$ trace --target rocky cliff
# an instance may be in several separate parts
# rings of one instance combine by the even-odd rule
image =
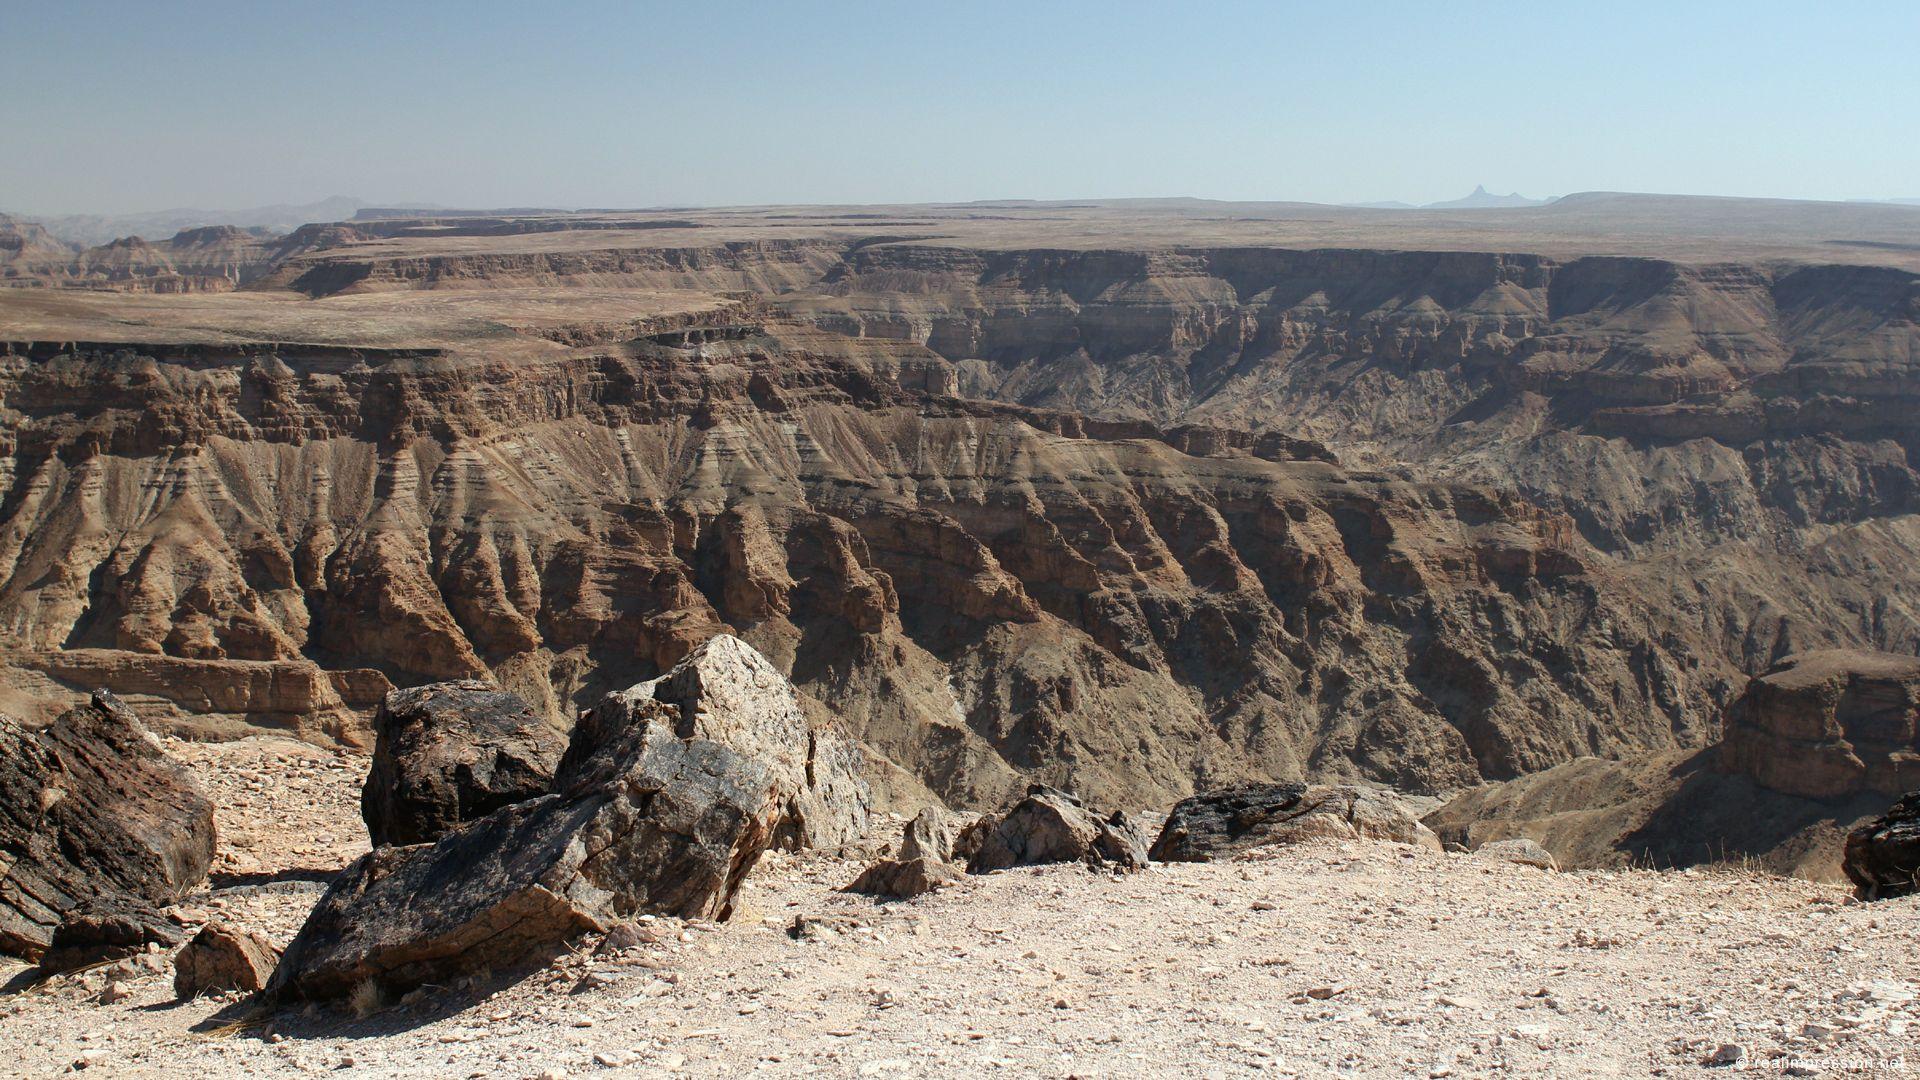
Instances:
[[[227,706],[244,720],[294,705],[338,717],[386,685],[487,675],[562,717],[607,690],[658,674],[711,634],[730,629],[772,657],[915,784],[962,804],[995,802],[1034,776],[1135,803],[1167,801],[1203,783],[1264,776],[1360,775],[1426,790],[1541,768],[1577,754],[1616,754],[1702,742],[1735,674],[1635,597],[1565,518],[1488,487],[1420,483],[1340,467],[1312,444],[1198,428],[1166,430],[950,397],[951,368],[924,350],[790,329],[730,341],[565,351],[544,362],[369,355],[159,359],[135,349],[7,360],[0,372],[9,417],[0,458],[0,618],[16,671],[74,686],[67,657],[100,655],[193,682],[211,665],[279,666],[272,692]],[[347,733],[349,718],[311,726]]]

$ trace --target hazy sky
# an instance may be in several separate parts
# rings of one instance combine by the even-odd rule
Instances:
[[[1430,201],[1462,195],[1476,184],[1539,195],[1598,189],[1825,198],[1920,196],[1920,4],[1910,2],[1412,3],[803,3],[349,3],[0,0],[0,35],[10,59],[0,102],[0,208],[43,213],[239,207],[343,196],[467,206],[610,206],[1173,195],[1250,199]]]

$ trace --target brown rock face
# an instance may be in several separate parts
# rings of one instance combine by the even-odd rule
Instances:
[[[564,723],[611,691],[662,675],[718,633],[750,643],[809,700],[848,721],[850,737],[950,806],[1001,807],[1035,781],[1069,785],[1102,805],[1163,805],[1205,786],[1276,777],[1360,777],[1430,790],[1542,768],[1574,756],[1704,744],[1733,670],[1652,607],[1559,516],[1489,488],[1419,483],[1342,467],[1285,438],[1213,436],[937,396],[924,389],[939,359],[893,342],[873,348],[789,326],[685,349],[647,344],[510,359],[326,354],[203,364],[92,352],[0,361],[7,400],[22,416],[5,459],[17,495],[0,525],[0,640],[37,656],[79,647],[154,663],[326,664],[330,673],[374,669],[397,685],[485,675]],[[99,491],[155,491],[152,513],[94,498]],[[855,748],[814,747],[815,779],[855,769],[818,766]]]
[[[177,998],[185,1000],[210,992],[234,990],[252,993],[265,988],[279,960],[281,950],[263,934],[216,923],[201,928],[176,957],[174,987]]]
[[[784,806],[779,778],[771,769],[718,743],[676,737],[669,708],[645,701],[630,711],[599,710],[580,721],[556,780],[557,794],[515,804],[452,831],[432,845],[379,848],[342,871],[286,950],[268,990],[282,1000],[340,998],[368,979],[393,992],[485,967],[511,966],[539,957],[585,931],[601,931],[641,911],[724,920],[743,878],[770,843]]]
[[[1753,681],[1728,712],[1725,741],[1721,751],[1723,767],[1746,774],[1772,790],[1815,798],[1843,798],[1862,793],[1897,795],[1920,788],[1920,658],[1842,650],[1824,650],[1791,656]]]
[[[67,914],[89,903],[125,904],[137,910],[173,902],[206,877],[214,846],[213,808],[190,774],[170,759],[135,715],[111,695],[101,691],[86,705],[72,709],[46,728],[34,730],[0,715],[0,952],[32,959],[40,955]]]
[[[387,694],[373,720],[376,743],[372,764],[362,792],[362,813],[375,846],[431,843],[462,823],[480,818],[502,807],[547,794],[567,740],[521,697],[479,682],[433,683]]]

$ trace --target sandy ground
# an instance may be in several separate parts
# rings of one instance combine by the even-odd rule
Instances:
[[[176,1005],[165,957],[28,986],[20,968],[0,968],[5,1074],[50,1077],[85,1059],[89,1075],[232,1077],[294,1073],[452,1077],[687,1075],[1004,1076],[1660,1076],[1696,1072],[1725,1045],[1745,1054],[1729,1071],[1831,1076],[1920,1074],[1920,901],[1854,904],[1836,887],[1729,872],[1554,872],[1385,844],[1330,842],[1267,850],[1228,864],[1161,866],[1120,878],[1065,866],[1004,871],[916,901],[881,905],[835,891],[859,871],[859,859],[770,854],[746,885],[739,915],[724,927],[653,921],[653,944],[597,956],[590,941],[546,967],[424,993],[365,1012],[314,1009],[234,1025],[246,1005],[207,999]],[[174,744],[206,777],[220,807],[223,848],[210,891],[184,904],[288,939],[332,870],[366,847],[356,808],[364,760],[271,738],[222,745]],[[98,1003],[110,976],[132,993],[126,1001]],[[796,920],[824,929],[792,936]]]

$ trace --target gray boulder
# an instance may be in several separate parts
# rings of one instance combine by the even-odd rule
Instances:
[[[1027,796],[1004,814],[984,817],[968,828],[956,842],[956,854],[965,854],[968,872],[979,873],[1021,865],[1071,862],[1129,870],[1143,868],[1148,860],[1146,840],[1140,828],[1121,811],[1101,820],[1072,795],[1043,785],[1033,785]]]
[[[147,909],[172,903],[206,878],[214,847],[213,807],[191,773],[170,758],[138,718],[110,692],[96,691],[89,702],[68,711],[50,725],[37,729],[0,715],[0,953],[37,960],[52,941],[54,931],[69,914],[94,903]]]
[[[642,700],[624,709],[593,709],[578,724],[555,779],[556,793],[506,807],[448,833],[431,845],[379,848],[355,862],[336,879],[285,952],[267,991],[276,1000],[339,998],[370,979],[388,993],[486,968],[510,967],[546,957],[583,932],[603,932],[623,919],[645,912],[713,919],[727,919],[738,887],[771,840],[786,808],[781,778],[765,764],[709,739],[678,737],[676,710]]]
[[[873,798],[862,775],[859,748],[833,725],[810,722],[791,683],[760,652],[734,636],[721,634],[701,644],[664,676],[608,696],[595,710],[630,710],[645,700],[661,702],[679,711],[675,728],[680,737],[708,739],[766,763],[780,781],[785,805],[775,842],[785,848],[842,846],[861,837],[867,826]]]
[[[520,696],[475,680],[428,684],[387,693],[372,720],[376,743],[371,767],[362,791],[362,814],[374,845],[430,843],[463,823],[548,792],[567,741]]]

